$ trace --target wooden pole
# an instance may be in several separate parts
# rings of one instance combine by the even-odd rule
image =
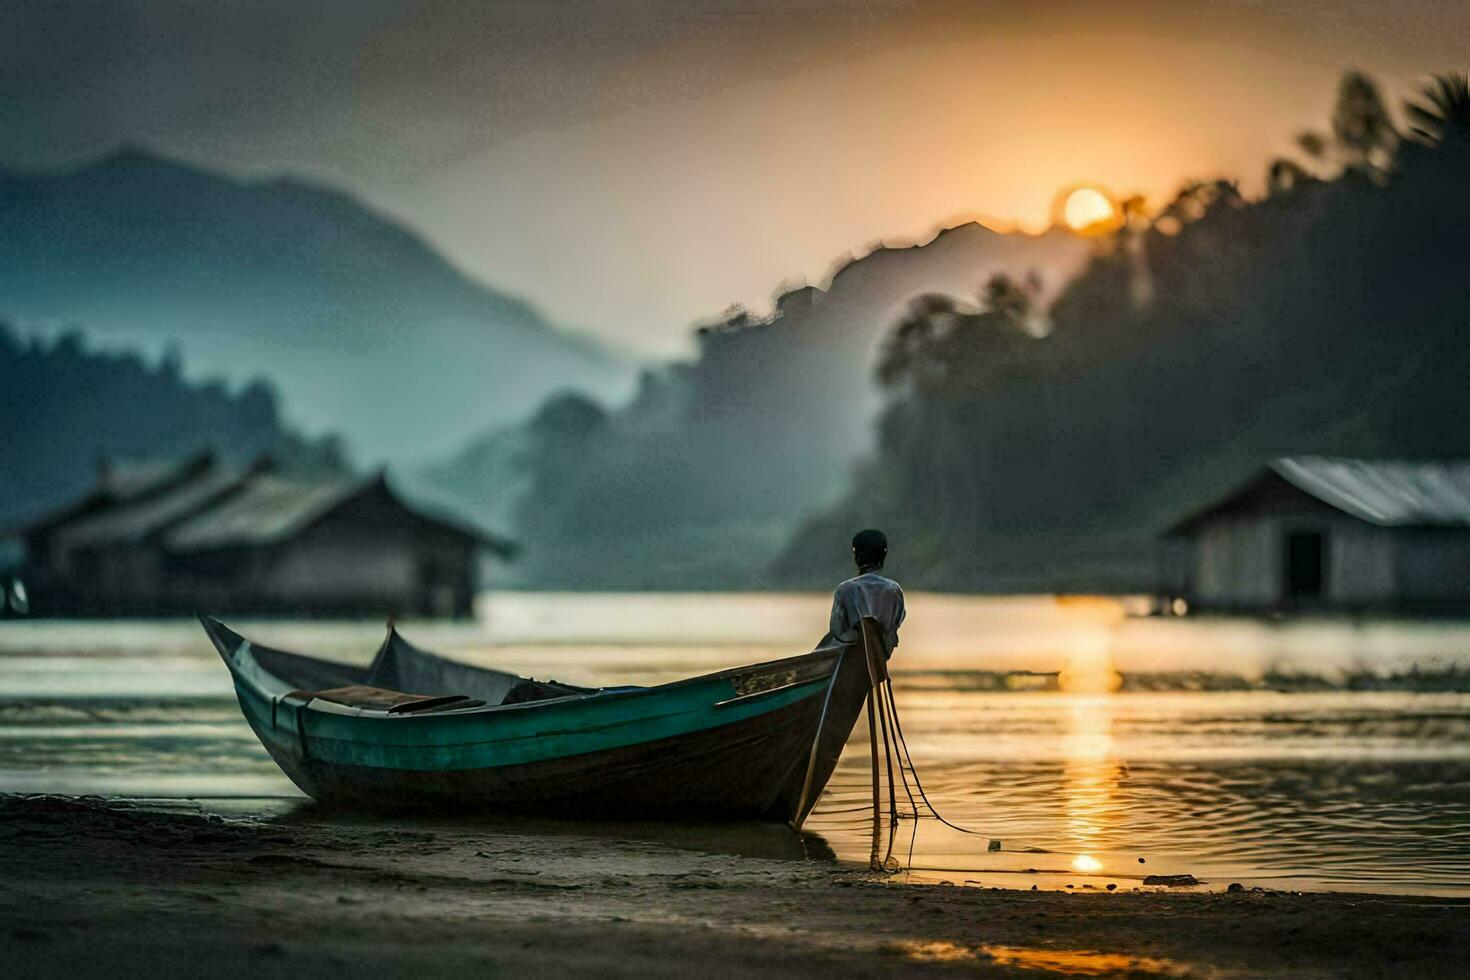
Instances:
[[[893,835],[896,831],[896,790],[893,777],[892,755],[886,709],[882,701],[882,683],[886,675],[886,661],[876,619],[864,616],[860,624],[870,682],[867,703],[871,749],[874,817],[874,837],[871,864],[875,869],[886,865],[886,860],[880,861],[878,856],[880,832],[880,794],[878,757],[877,728],[881,728],[884,760],[887,772],[890,803],[890,855]],[[876,727],[874,721],[875,709],[878,716]]]
[[[879,854],[880,846],[880,804],[879,781],[878,740],[875,719],[875,702],[876,690],[870,687],[866,702],[870,749],[872,784],[873,830],[870,868],[880,868]]]
[[[809,797],[823,732],[833,691],[847,651],[845,646],[839,653],[834,664],[808,759],[808,763],[802,789],[790,825],[799,831],[808,812],[807,804]]]

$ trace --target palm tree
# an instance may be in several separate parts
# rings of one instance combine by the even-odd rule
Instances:
[[[1312,180],[1312,176],[1299,164],[1293,160],[1283,157],[1272,161],[1267,174],[1267,190],[1272,197],[1287,193]]]
[[[1465,74],[1446,73],[1436,75],[1422,90],[1422,101],[1406,103],[1405,109],[1417,138],[1429,145],[1440,145],[1450,139],[1461,140],[1470,135],[1470,78]]]
[[[1391,163],[1398,136],[1374,81],[1361,71],[1348,71],[1342,77],[1332,119],[1333,135],[1338,148],[1349,169],[1386,169]]]
[[[1316,130],[1306,130],[1299,134],[1296,139],[1297,146],[1314,161],[1321,162],[1326,160],[1329,148],[1329,142],[1326,136]]]

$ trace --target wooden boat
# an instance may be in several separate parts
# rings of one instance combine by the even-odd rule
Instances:
[[[353,667],[256,645],[208,616],[200,618],[206,632],[229,668],[244,716],[276,762],[305,793],[320,801],[377,809],[460,808],[597,817],[772,820],[801,825],[830,776],[871,688],[867,649],[880,642],[873,622],[863,624],[868,643],[822,647],[800,656],[723,671],[655,687],[587,689],[544,682],[452,661],[411,645],[391,627],[370,667]]]

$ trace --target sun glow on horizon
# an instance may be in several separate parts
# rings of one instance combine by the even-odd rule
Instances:
[[[1062,211],[1065,222],[1074,232],[1085,233],[1112,227],[1118,216],[1118,209],[1112,198],[1108,194],[1096,187],[1084,186],[1071,191],[1066,198]]]

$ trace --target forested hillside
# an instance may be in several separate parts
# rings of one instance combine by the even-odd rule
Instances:
[[[1082,263],[1089,245],[1066,231],[1037,236],[998,233],[973,222],[944,231],[922,246],[880,247],[839,267],[825,286],[787,289],[766,317],[738,309],[698,331],[696,358],[646,371],[630,404],[612,409],[580,392],[553,397],[526,425],[486,435],[428,476],[470,504],[489,526],[508,527],[528,546],[514,572],[530,585],[577,588],[756,588],[768,583],[767,569],[805,518],[838,498],[853,465],[869,447],[880,394],[868,377],[879,340],[910,297],[932,289],[971,289],[991,273],[1038,274],[1053,288]]]
[[[0,513],[0,528],[9,528],[84,491],[92,483],[99,463],[106,459],[168,459],[211,448],[228,458],[244,460],[269,452],[287,467],[310,469],[346,468],[337,439],[306,440],[282,425],[275,389],[260,380],[233,391],[220,382],[196,384],[184,380],[180,360],[172,355],[152,364],[138,355],[105,353],[91,349],[81,331],[70,331],[53,342],[22,338],[8,325],[0,321]]]
[[[1014,282],[998,277],[978,296],[929,295],[917,299],[886,340],[875,377],[888,395],[875,450],[840,503],[796,535],[776,570],[787,583],[824,584],[844,569],[843,548],[853,527],[875,524],[889,529],[906,582],[951,589],[1138,589],[1152,583],[1156,534],[1184,511],[1204,503],[1273,454],[1308,453],[1410,458],[1470,456],[1470,305],[1466,258],[1470,214],[1463,183],[1470,166],[1470,102],[1462,76],[1437,79],[1396,123],[1367,78],[1346,76],[1330,135],[1304,134],[1304,160],[1272,163],[1267,197],[1248,202],[1229,181],[1193,184],[1151,219],[1135,215],[1052,304],[1044,336],[1031,329],[1031,300]]]
[[[0,175],[0,317],[52,336],[67,323],[80,323],[108,349],[133,349],[155,357],[170,343],[187,351],[191,378],[220,375],[236,385],[264,375],[276,385],[286,417],[315,431],[340,431],[363,461],[422,461],[444,455],[486,428],[520,419],[560,387],[573,386],[603,398],[625,397],[635,373],[631,364],[589,339],[554,327],[530,303],[473,280],[454,267],[423,238],[340,189],[294,178],[240,180],[131,147],[72,170]]]

